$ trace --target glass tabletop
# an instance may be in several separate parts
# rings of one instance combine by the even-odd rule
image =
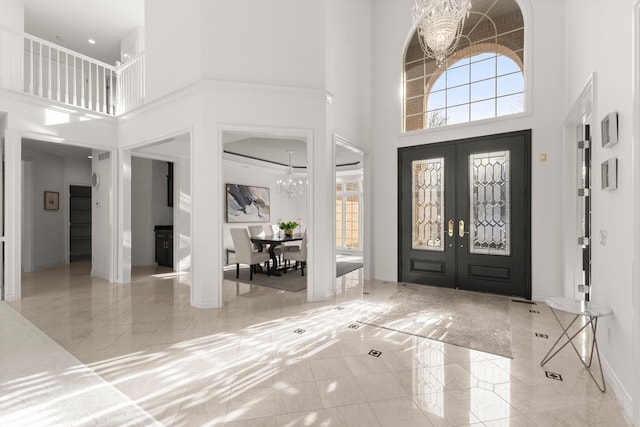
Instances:
[[[578,315],[581,315],[593,317],[601,317],[609,315],[612,313],[611,309],[607,306],[599,304],[594,304],[593,302],[561,297],[551,297],[545,299],[546,304],[551,308]]]

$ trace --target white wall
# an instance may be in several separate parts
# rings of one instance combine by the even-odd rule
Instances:
[[[239,162],[227,160],[223,160],[223,179],[224,183],[258,186],[263,187],[268,187],[270,191],[270,199],[271,213],[269,222],[255,223],[227,223],[226,220],[223,226],[224,231],[223,236],[225,248],[233,248],[233,244],[229,230],[231,228],[246,228],[250,225],[262,225],[267,228],[270,224],[277,224],[277,220],[286,221],[294,221],[302,223],[302,231],[306,227],[308,216],[306,210],[307,202],[306,198],[308,193],[306,192],[301,196],[293,198],[286,197],[278,192],[276,184],[277,180],[283,176],[286,172],[272,169],[254,166],[250,166]]]
[[[23,62],[22,56],[24,40],[19,34],[24,31],[24,3],[20,0],[6,0],[2,2],[2,12],[0,15],[0,52],[3,52],[0,56],[0,87],[18,90],[22,89],[22,75],[21,71]],[[4,30],[5,29],[18,32],[18,35]]]
[[[154,225],[173,225],[173,208],[167,205],[167,175],[168,171],[167,162],[137,157],[132,157],[131,214],[131,262],[133,266],[155,265],[155,240]]]
[[[92,170],[100,175],[100,185],[96,188],[92,188],[92,275],[107,280],[113,281],[114,277],[113,272],[114,258],[112,242],[114,237],[115,218],[113,208],[114,198],[113,159],[114,153],[110,153],[109,159],[100,160],[98,156],[106,151],[93,150]]]
[[[145,103],[170,93],[200,79],[201,73],[201,5],[202,0],[145,0],[145,32],[144,36],[145,50],[145,80],[146,84]]]
[[[324,2],[313,0],[271,0],[267,2],[260,0],[226,0],[206,1],[202,1],[202,55],[203,77],[218,80],[312,88],[323,88],[325,84]]]
[[[168,164],[166,161],[152,160],[152,179],[151,183],[152,203],[152,220],[154,225],[173,225],[174,208],[168,205],[167,181],[168,171]]]
[[[555,185],[561,178],[562,162],[561,153],[563,112],[561,95],[563,91],[562,70],[563,44],[563,3],[552,0],[521,1],[525,23],[534,37],[529,45],[533,48],[525,52],[525,64],[531,64],[525,73],[531,76],[531,85],[528,89],[532,100],[532,111],[520,116],[401,134],[401,102],[402,62],[405,45],[411,33],[411,0],[383,0],[374,2],[374,48],[373,70],[374,74],[373,123],[374,146],[373,161],[373,213],[373,229],[388,229],[387,224],[397,222],[397,148],[532,128],[532,291],[535,299],[558,294],[561,289],[560,281],[562,270],[560,230],[561,206],[561,188]],[[377,241],[374,232],[374,278],[388,280],[397,280],[397,232],[395,228],[385,235],[386,243]],[[539,153],[547,153],[548,160],[543,163],[538,161]],[[533,12],[525,6],[532,2]]]
[[[326,4],[326,88],[333,96],[333,102],[330,109],[331,117],[331,131],[347,139],[353,144],[366,150],[370,150],[372,146],[371,130],[372,96],[372,68],[373,2],[369,0],[328,0]]]
[[[34,270],[41,270],[64,264],[65,260],[65,235],[64,222],[67,205],[64,200],[65,188],[64,190],[65,161],[61,157],[35,150],[23,150],[23,159],[32,161],[33,181],[33,202],[31,206],[33,210],[33,238],[32,242],[33,264]],[[44,195],[45,191],[59,192],[59,210],[44,210]],[[29,245],[32,243],[24,240],[23,244]],[[24,250],[29,251],[29,246]]]
[[[154,243],[152,193],[151,189],[153,180],[152,173],[153,161],[149,159],[136,157],[132,157],[131,166],[131,266],[152,265],[155,263]]]
[[[589,73],[596,72],[595,93],[592,162],[593,177],[592,210],[592,231],[594,238],[592,249],[592,301],[607,304],[613,309],[613,316],[603,318],[599,325],[599,339],[600,351],[610,371],[624,390],[616,390],[628,409],[631,400],[630,395],[633,389],[633,376],[629,375],[638,361],[631,358],[633,341],[640,339],[632,334],[632,322],[633,316],[631,267],[632,261],[632,241],[630,237],[631,225],[638,222],[633,216],[633,201],[635,196],[632,182],[633,156],[632,146],[633,138],[633,101],[631,88],[632,80],[632,23],[630,18],[633,4],[632,0],[611,0],[604,9],[601,2],[590,0],[566,0],[565,25],[566,44],[565,107],[576,100]],[[600,121],[610,111],[617,111],[619,116],[619,143],[611,148],[601,148]],[[599,185],[601,181],[600,164],[610,158],[618,158],[618,189],[614,191],[602,191]],[[598,243],[601,229],[607,232],[606,244]],[[598,26],[597,33],[579,30]]]

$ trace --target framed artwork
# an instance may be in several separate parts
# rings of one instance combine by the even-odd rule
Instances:
[[[44,191],[44,209],[47,210],[59,210],[59,192],[48,191]]]
[[[270,188],[235,184],[226,184],[226,219],[227,223],[260,222],[270,222]]]

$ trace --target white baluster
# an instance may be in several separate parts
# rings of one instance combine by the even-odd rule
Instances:
[[[33,48],[34,48],[32,39],[30,39],[30,56],[29,77],[29,93],[34,94],[34,68],[33,63],[34,53]]]
[[[60,67],[60,50],[58,49],[56,50],[57,54],[57,94],[56,99],[61,102],[61,97],[60,88],[61,84]]]
[[[69,83],[69,54],[65,52],[65,101],[68,105],[69,103],[69,90],[70,92]]]
[[[81,105],[79,106],[87,108],[86,107],[85,90],[85,79],[84,64],[85,60],[81,58],[81,80],[82,78],[81,85]]]
[[[88,73],[89,74],[88,81],[88,104],[87,108],[90,109],[95,109],[93,108],[92,85],[92,73],[93,75],[92,69],[92,65],[89,61],[88,66],[89,66]]]
[[[42,53],[43,47],[41,43],[39,43],[39,59],[38,86],[38,95],[42,96],[43,92],[43,83],[42,78],[43,80],[42,65]]]
[[[73,103],[74,105],[78,105],[77,96],[77,59],[74,55],[73,58],[73,82],[74,80],[73,89]]]
[[[52,89],[51,85],[52,81],[52,61],[51,46],[48,46],[48,61],[47,59],[48,65],[48,89],[47,91],[48,99],[52,99]]]

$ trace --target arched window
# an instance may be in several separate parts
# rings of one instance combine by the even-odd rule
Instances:
[[[521,11],[515,0],[503,0],[499,2],[483,0],[475,0],[457,50],[439,67],[434,59],[425,57],[415,31],[405,53],[404,64],[404,131],[410,131],[498,117],[525,111],[524,93],[524,24]]]

